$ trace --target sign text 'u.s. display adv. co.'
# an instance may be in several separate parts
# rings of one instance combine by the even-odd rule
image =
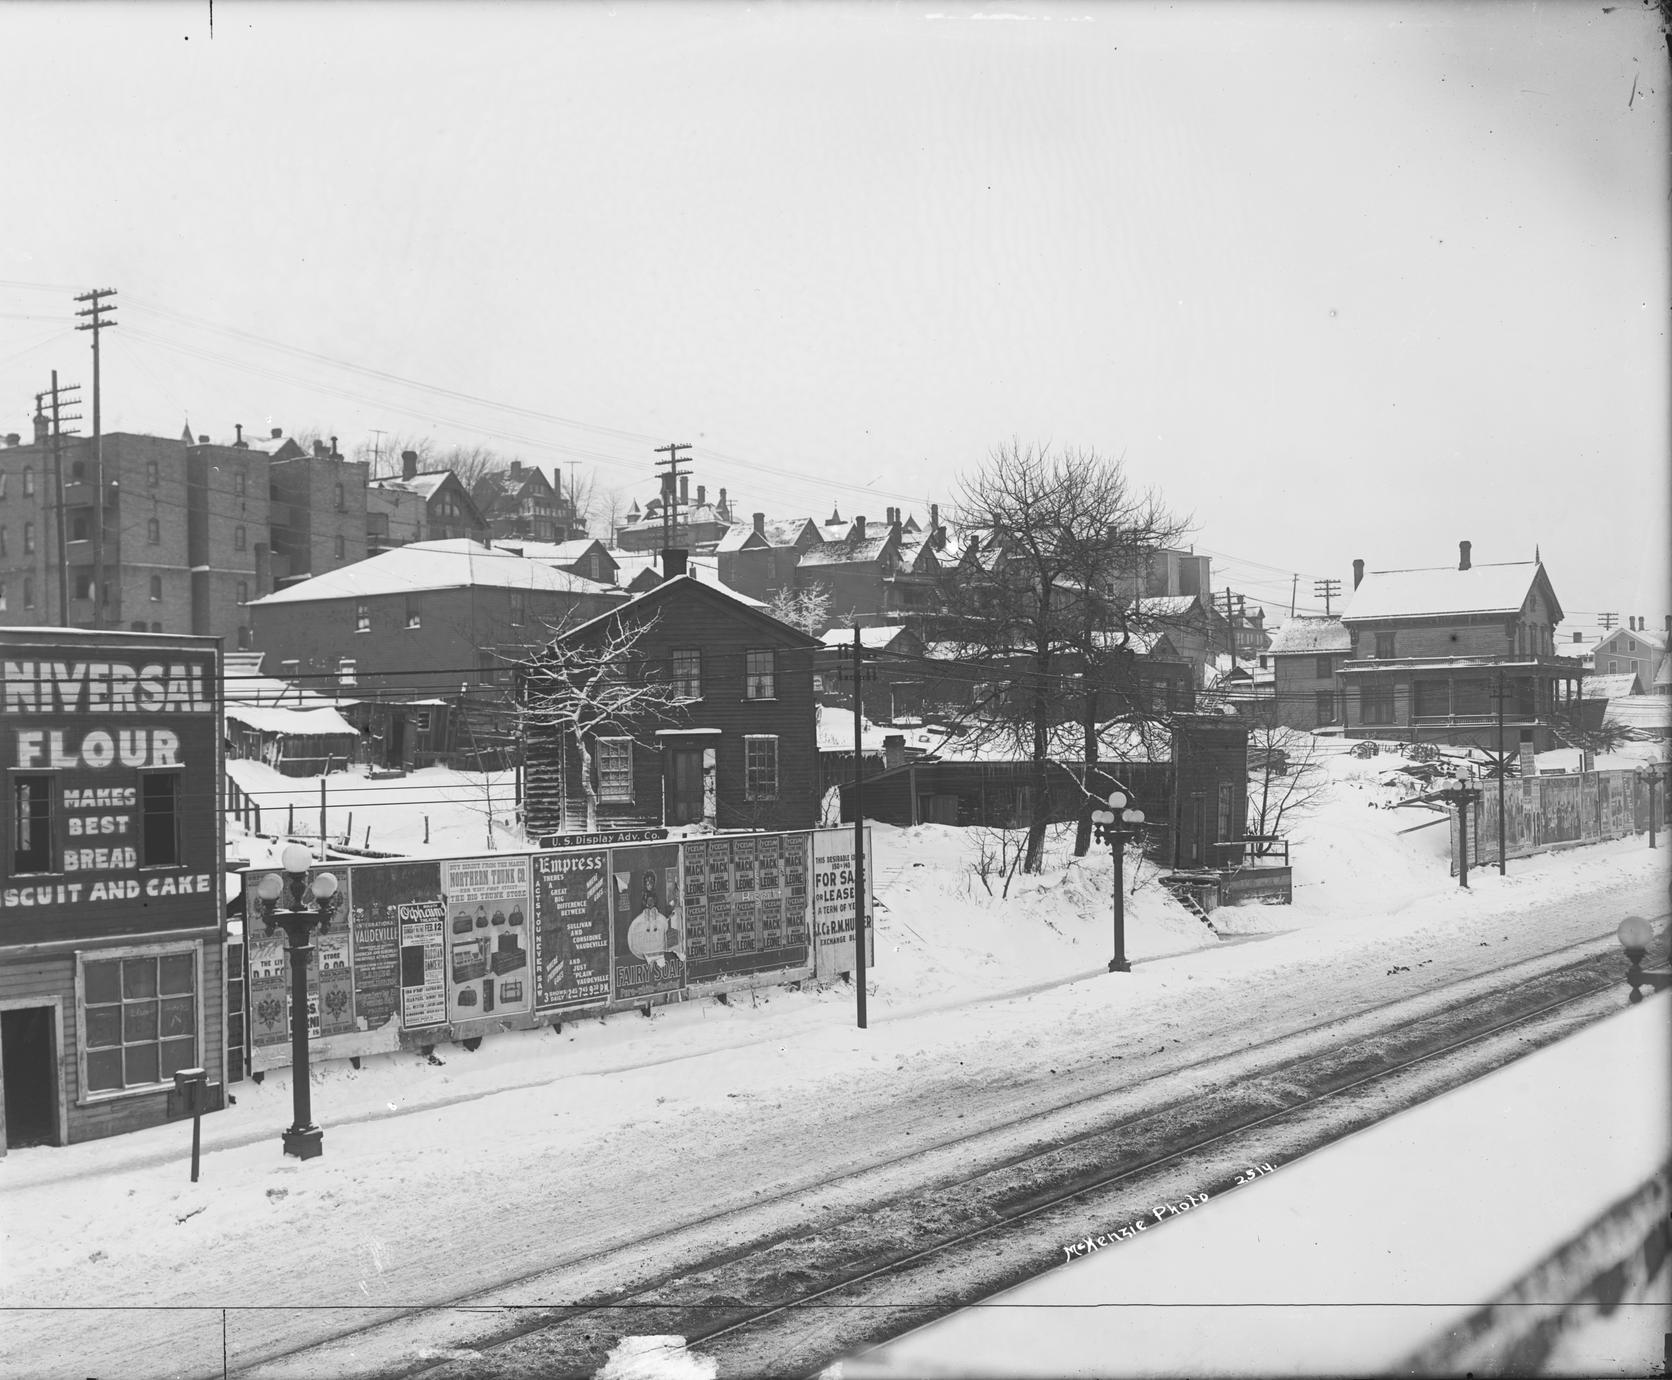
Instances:
[[[0,653],[0,762],[6,776],[4,876],[0,878],[0,943],[15,943],[212,926],[220,919],[217,790],[221,767],[217,655],[211,647],[106,643],[95,651],[45,636],[26,645],[9,637]]]

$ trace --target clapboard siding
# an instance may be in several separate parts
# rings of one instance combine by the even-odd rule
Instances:
[[[623,608],[625,617],[639,616],[646,624],[637,646],[651,667],[669,668],[674,650],[699,649],[702,657],[701,696],[670,721],[625,726],[634,743],[634,801],[598,805],[599,828],[664,823],[665,752],[657,728],[718,729],[718,733],[691,737],[687,745],[715,750],[716,824],[723,828],[805,828],[816,823],[819,792],[813,664],[819,643],[725,594],[686,578],[676,578]],[[530,830],[536,833],[585,828],[585,795],[580,783],[580,756],[573,742],[548,730],[531,728],[527,736],[526,803]],[[760,734],[778,737],[779,795],[776,801],[756,802],[745,799],[745,736]],[[745,694],[746,652],[769,648],[776,653],[774,698],[751,700]]]

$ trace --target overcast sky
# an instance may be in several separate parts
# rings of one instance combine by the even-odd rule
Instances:
[[[1284,4],[724,5],[238,4],[201,5],[0,5],[0,133],[9,209],[0,255],[0,430],[23,432],[50,371],[89,386],[88,336],[72,332],[75,291],[120,290],[103,366],[105,429],[163,433],[318,428],[350,447],[383,433],[478,443],[645,497],[654,491],[653,445],[692,442],[694,482],[727,489],[743,513],[851,515],[953,500],[956,478],[1008,439],[1096,448],[1192,517],[1216,579],[1280,612],[1317,607],[1312,581],[1369,569],[1451,564],[1466,537],[1478,563],[1542,556],[1572,624],[1606,609],[1662,622],[1668,602],[1668,63],[1654,10],[1641,4]]]

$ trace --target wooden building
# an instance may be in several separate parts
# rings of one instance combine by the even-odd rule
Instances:
[[[640,629],[633,651],[647,674],[667,676],[684,695],[679,712],[652,722],[618,722],[589,741],[598,828],[707,824],[717,828],[806,829],[817,821],[818,771],[813,666],[819,643],[729,592],[676,573],[652,589],[559,639],[585,645],[619,626]],[[572,739],[530,717],[526,730],[525,789],[528,829],[536,836],[589,828],[580,754]]]
[[[1336,667],[1345,688],[1343,703],[1345,736],[1497,747],[1500,734],[1506,751],[1528,741],[1538,753],[1556,746],[1551,719],[1559,710],[1579,714],[1584,669],[1577,661],[1557,655],[1554,632],[1563,612],[1540,561],[1473,565],[1470,542],[1463,541],[1458,566],[1363,573],[1363,561],[1355,561],[1355,589],[1340,619],[1352,639],[1350,655]]]
[[[219,641],[208,637],[0,628],[0,753],[7,773],[0,866],[0,1078],[4,1093],[0,1145],[68,1144],[155,1125],[185,1112],[173,1076],[186,1068],[206,1071],[210,1109],[220,1107],[225,1078],[223,944],[223,772]]]

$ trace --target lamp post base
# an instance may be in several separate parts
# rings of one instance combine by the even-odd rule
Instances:
[[[1112,973],[1115,972],[1131,972],[1130,963],[1122,959],[1111,959],[1108,964],[1108,971]]]
[[[322,1155],[322,1130],[314,1125],[299,1127],[293,1127],[285,1131],[282,1136],[284,1153],[304,1160]]]

